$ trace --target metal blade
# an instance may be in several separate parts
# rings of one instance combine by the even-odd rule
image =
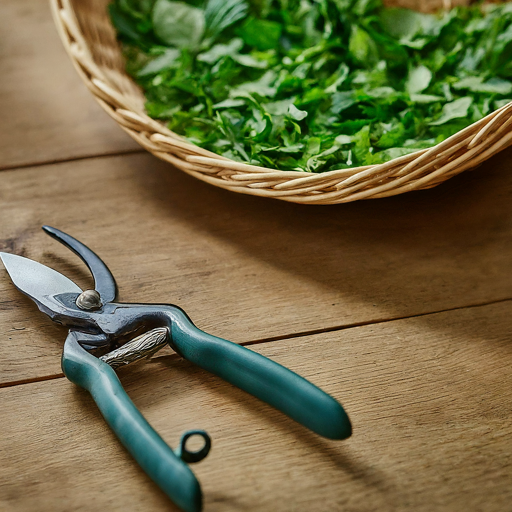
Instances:
[[[70,249],[82,259],[93,275],[95,282],[95,288],[100,295],[103,303],[112,302],[116,299],[117,289],[114,278],[106,265],[93,251],[78,240],[63,232],[55,228],[48,226],[43,226],[42,229],[52,237]]]
[[[53,296],[65,293],[75,293],[80,294],[82,291],[78,286],[65,276],[54,270],[33,260],[12,254],[0,252],[0,257],[15,286],[22,292],[38,303],[52,310],[55,310],[55,300],[53,300]]]

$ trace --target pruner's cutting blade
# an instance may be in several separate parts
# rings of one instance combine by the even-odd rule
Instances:
[[[55,296],[66,293],[74,293],[79,294],[83,291],[68,278],[56,271],[42,264],[27,258],[7,253],[0,252],[0,257],[15,286],[23,293],[28,296],[38,304],[46,307],[51,310],[55,310]]]

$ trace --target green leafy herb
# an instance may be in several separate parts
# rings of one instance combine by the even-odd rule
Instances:
[[[441,114],[439,118],[434,121],[430,122],[430,125],[440,125],[457,118],[466,118],[468,114],[468,110],[473,101],[471,97],[463,97],[449,103],[447,103],[443,106]]]
[[[127,70],[145,91],[147,112],[198,145],[232,159],[278,169],[316,172],[379,163],[434,145],[512,100],[512,8],[511,4],[458,8],[435,15],[382,7],[379,0],[114,0],[109,9],[127,60]]]
[[[420,93],[426,89],[429,85],[432,79],[432,72],[428,68],[423,65],[417,67],[410,70],[408,78],[406,84],[406,88],[407,92],[411,95],[415,94]]]
[[[205,18],[203,10],[186,4],[186,3],[167,0],[157,0],[154,6],[152,19],[155,34],[164,44],[178,48],[196,48],[200,42],[203,36],[205,28]]]
[[[248,4],[242,0],[210,0],[205,4],[204,14],[207,31],[211,38],[217,36],[228,27],[232,25],[236,22],[246,17],[248,12]]]
[[[282,31],[282,27],[280,24],[273,21],[259,19],[252,17],[250,17],[243,23],[238,32],[246,44],[258,50],[270,50],[277,47]]]

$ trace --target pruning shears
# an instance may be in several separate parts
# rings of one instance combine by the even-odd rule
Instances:
[[[44,231],[76,253],[88,267],[95,281],[95,289],[83,291],[69,279],[55,270],[27,258],[7,253],[0,253],[0,257],[15,286],[34,301],[40,310],[56,322],[69,328],[62,355],[62,370],[69,380],[89,391],[105,419],[125,447],[143,469],[174,503],[187,512],[201,511],[202,495],[199,483],[188,465],[206,457],[212,445],[207,433],[201,430],[185,432],[176,451],[171,449],[139,412],[124,390],[113,369],[150,356],[167,344],[181,356],[269,404],[316,433],[330,439],[343,439],[351,436],[351,423],[342,406],[332,397],[299,375],[265,357],[242,346],[208,334],[196,327],[182,309],[173,305],[115,303],[117,285],[108,267],[92,250],[74,238],[52,227],[43,226]],[[195,452],[186,448],[187,439],[196,435],[204,439],[203,447]]]

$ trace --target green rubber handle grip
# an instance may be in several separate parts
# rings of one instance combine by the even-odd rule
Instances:
[[[137,409],[126,393],[113,369],[107,364],[88,353],[78,344],[76,333],[71,332],[66,340],[62,358],[62,368],[67,378],[74,383],[88,390],[95,401],[101,413],[120,441],[150,478],[162,489],[173,502],[186,512],[199,512],[202,507],[202,495],[199,483],[191,470],[173,451],[150,425]]]
[[[343,439],[349,437],[352,431],[350,420],[343,408],[335,399],[305,379],[279,364],[257,353],[239,345],[203,332],[195,326],[184,312],[176,311],[171,326],[171,346],[186,359],[242,389],[279,410],[314,432],[329,439]]]

